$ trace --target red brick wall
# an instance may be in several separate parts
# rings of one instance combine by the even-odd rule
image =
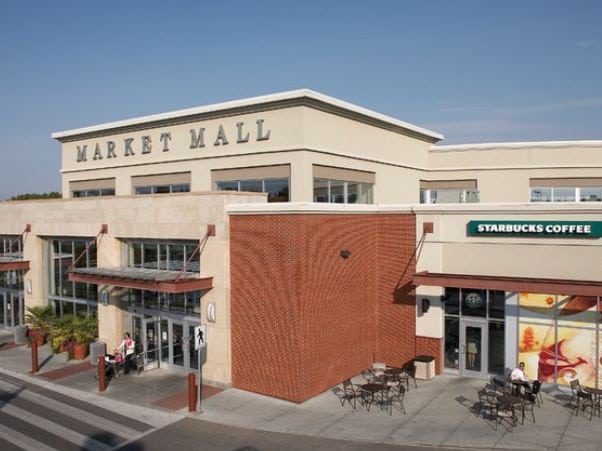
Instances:
[[[402,364],[413,357],[415,350],[415,299],[412,287],[407,285],[414,271],[415,216],[408,214],[376,215],[266,215],[234,216],[230,218],[232,363],[233,385],[242,389],[299,402],[317,394],[368,367],[374,359],[394,365]],[[339,255],[342,248],[351,251],[350,258],[344,259]]]
[[[432,338],[428,337],[424,337],[416,336],[416,348],[415,355],[430,355],[435,357],[435,364],[436,374],[443,374],[443,339]]]

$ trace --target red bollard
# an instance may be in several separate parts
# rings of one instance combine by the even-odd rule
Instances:
[[[98,356],[98,366],[97,364],[98,370],[99,392],[101,392],[105,391],[106,387],[105,368],[105,360],[104,355],[100,355],[102,356]]]
[[[31,373],[33,374],[37,373],[38,369],[39,369],[38,358],[38,347],[37,338],[35,335],[32,337],[31,346]]]
[[[194,373],[189,373],[188,378],[188,412],[195,412],[196,410],[197,399],[196,392],[196,378]]]

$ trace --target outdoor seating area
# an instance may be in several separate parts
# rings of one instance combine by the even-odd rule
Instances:
[[[536,410],[542,407],[543,401],[541,390],[541,382],[536,380],[531,382],[518,381],[493,377],[485,387],[477,391],[478,402],[475,410],[475,414],[489,420],[494,420],[495,428],[507,424],[510,431],[517,426],[519,419],[521,425],[525,425],[525,418],[536,424]],[[589,420],[591,421],[595,413],[600,417],[600,402],[602,395],[602,390],[588,387],[582,388],[578,380],[576,379],[570,382],[571,396],[566,407],[575,415],[589,413]]]
[[[414,364],[402,367],[394,367],[388,366],[383,363],[373,363],[372,367],[361,372],[361,382],[355,384],[349,378],[343,382],[341,387],[336,387],[331,390],[339,399],[342,407],[347,403],[351,405],[354,410],[359,406],[364,408],[369,412],[371,408],[376,407],[387,411],[391,416],[394,410],[407,415],[404,399],[410,388],[417,389],[416,373]]]
[[[485,419],[490,419],[494,420],[496,430],[499,425],[504,425],[508,424],[510,431],[517,425],[520,418],[520,425],[525,425],[525,419],[528,418],[534,423],[536,423],[536,412],[535,407],[540,408],[543,402],[543,398],[541,394],[541,385],[540,381],[527,382],[493,377],[488,384],[477,392],[478,400],[476,411],[477,416],[483,415]]]
[[[570,403],[576,416],[581,412],[585,413],[589,410],[589,420],[591,421],[595,411],[600,419],[601,415],[601,406],[602,390],[591,387],[581,387],[579,380],[575,379],[570,382],[571,394],[571,398]]]

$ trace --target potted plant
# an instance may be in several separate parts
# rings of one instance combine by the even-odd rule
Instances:
[[[78,316],[73,319],[73,335],[74,343],[72,347],[72,357],[77,360],[84,359],[88,354],[89,344],[94,341],[97,335],[97,319],[90,315]]]
[[[67,315],[55,318],[50,329],[49,339],[53,352],[58,354],[69,350],[70,348],[69,344],[73,340],[74,316],[72,315]]]
[[[50,330],[54,316],[54,309],[52,305],[47,305],[45,306],[35,306],[27,308],[28,312],[26,315],[26,323],[29,327],[30,331],[29,338],[30,340],[36,340],[39,347],[46,343],[46,337]]]

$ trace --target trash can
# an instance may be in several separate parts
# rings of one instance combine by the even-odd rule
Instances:
[[[15,327],[14,334],[14,340],[15,344],[25,344],[27,341],[27,326],[21,325]]]
[[[103,342],[96,341],[91,343],[89,349],[90,350],[89,355],[90,361],[92,364],[96,364],[98,360],[98,356],[104,356],[106,353],[106,344]]]
[[[432,356],[425,355],[421,355],[414,358],[414,363],[416,370],[416,379],[427,380],[432,379],[435,375],[435,358]]]

